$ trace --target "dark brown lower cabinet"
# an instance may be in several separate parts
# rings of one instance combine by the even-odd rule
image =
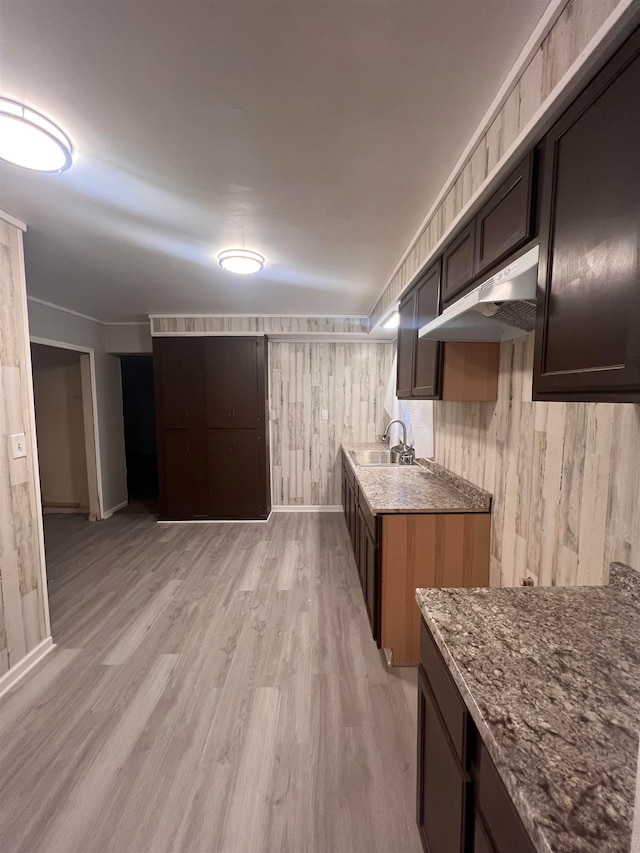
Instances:
[[[492,761],[426,623],[421,621],[421,661],[418,678],[417,793],[417,821],[425,853],[534,853],[534,846]]]
[[[461,765],[451,742],[443,719],[422,667],[420,667],[418,681],[418,746],[417,769],[418,778],[417,821],[424,847],[428,853],[464,853],[467,849],[466,844],[471,782],[468,775]]]
[[[207,457],[209,469],[209,516],[219,518],[250,518],[263,516],[266,512],[265,497],[261,474],[262,469],[261,458],[262,453],[261,436],[256,430],[246,429],[209,429],[207,433]]]

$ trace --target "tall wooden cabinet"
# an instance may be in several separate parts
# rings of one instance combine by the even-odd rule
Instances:
[[[266,518],[270,510],[267,401],[267,351],[266,337],[177,337],[153,338],[160,492],[160,515],[162,520]]]

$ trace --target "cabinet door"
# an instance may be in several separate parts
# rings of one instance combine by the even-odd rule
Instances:
[[[497,853],[534,853],[535,848],[516,810],[512,800],[500,776],[483,743],[480,744],[480,760],[477,805],[478,813],[484,825],[485,834],[491,837],[491,845],[488,849]]]
[[[202,341],[184,337],[153,338],[154,370],[154,383],[156,391],[157,420],[159,429],[176,429],[187,428],[197,423],[202,393]]]
[[[496,853],[495,849],[492,844],[480,815],[476,815],[473,853]]]
[[[414,349],[417,336],[415,313],[415,290],[401,303],[399,310],[400,320],[398,329],[397,348],[397,387],[396,394],[399,399],[411,398],[413,389],[414,367]]]
[[[418,338],[417,333],[419,329],[438,316],[441,268],[441,261],[439,261],[429,269],[416,287],[415,296],[415,321],[416,331],[412,393],[412,397],[429,398],[438,398],[440,391],[441,363],[442,345],[436,341]]]
[[[266,511],[264,484],[262,473],[260,442],[262,438],[258,430],[247,430],[218,429],[207,431],[209,482],[209,516],[216,518],[249,518],[264,515]]]
[[[475,247],[476,251],[475,268],[476,275],[488,270],[532,237],[533,221],[534,223],[532,185],[534,156],[532,151],[494,194],[476,217],[476,232]]]
[[[163,483],[162,517],[170,519],[188,519],[194,516],[194,502],[193,487],[191,475],[191,460],[190,431],[186,429],[163,430],[159,439],[163,444],[161,456],[164,460]]]
[[[376,543],[367,525],[363,523],[365,531],[361,546],[364,550],[363,569],[365,577],[365,600],[373,637],[377,645],[380,646],[379,609],[380,584],[379,579]]]
[[[366,605],[367,599],[367,545],[366,541],[367,527],[360,509],[358,509],[358,535],[357,564],[359,577],[364,599]]]
[[[258,365],[258,350],[262,342],[258,339],[240,337],[234,338],[213,337],[205,339],[206,388],[206,408],[207,428],[256,428],[260,423],[260,381]]]
[[[637,162],[640,143],[640,111],[636,108],[640,83],[640,30],[629,39],[614,58],[577,99],[547,135],[544,146],[544,178],[542,208],[542,234],[534,379],[534,399],[640,401],[640,169]]]
[[[442,265],[442,302],[448,302],[474,278],[474,239],[475,231],[473,221],[448,245],[443,254]]]
[[[467,850],[469,830],[468,810],[471,804],[469,777],[462,770],[451,746],[437,707],[422,668],[418,669],[418,744],[417,767],[417,821],[425,848],[430,853],[462,853]]]

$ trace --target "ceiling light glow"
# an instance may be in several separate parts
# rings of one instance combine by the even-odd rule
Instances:
[[[264,267],[265,260],[263,256],[255,252],[242,249],[231,249],[221,252],[218,256],[218,261],[221,268],[227,271],[242,275],[253,274],[261,271]]]
[[[0,97],[0,160],[31,170],[52,173],[63,172],[72,165],[72,146],[68,137],[57,125],[41,114],[15,101]]]
[[[394,329],[399,326],[400,318],[399,312],[395,310],[383,324],[383,328],[388,329]]]

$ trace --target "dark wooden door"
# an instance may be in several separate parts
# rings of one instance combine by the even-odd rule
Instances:
[[[469,831],[467,816],[470,791],[470,779],[460,766],[421,665],[418,671],[418,747],[417,768],[418,778],[417,801],[417,821],[425,848],[430,853],[464,853],[467,849]]]
[[[442,301],[446,303],[471,282],[474,276],[474,254],[475,234],[474,223],[473,221],[462,230],[445,249],[442,260]]]
[[[207,430],[207,451],[209,482],[209,516],[216,518],[247,518],[258,517],[265,514],[265,501],[263,479],[261,475],[260,457],[261,453],[260,443],[261,437],[257,430],[232,429]]]
[[[194,492],[191,474],[191,460],[190,431],[186,429],[172,429],[163,431],[158,441],[162,442],[161,455],[164,460],[164,498],[161,515],[171,519],[188,519],[194,516]]]
[[[637,158],[640,145],[640,111],[637,106],[640,89],[640,31],[636,32],[558,121],[545,139],[541,257],[539,278],[534,385],[534,399],[640,401],[640,169]]]
[[[413,398],[437,398],[440,393],[442,343],[417,337],[418,330],[438,316],[441,269],[441,261],[439,260],[425,274],[415,287],[415,323],[416,331],[412,393]]]
[[[530,239],[533,235],[534,218],[533,213],[533,174],[534,152],[531,152],[518,166],[496,192],[492,196],[476,217],[475,252],[475,275],[487,271]]]
[[[400,321],[398,329],[397,348],[397,387],[396,394],[399,399],[412,398],[414,370],[414,350],[416,339],[415,300],[415,291],[412,291],[401,303],[399,309]]]

